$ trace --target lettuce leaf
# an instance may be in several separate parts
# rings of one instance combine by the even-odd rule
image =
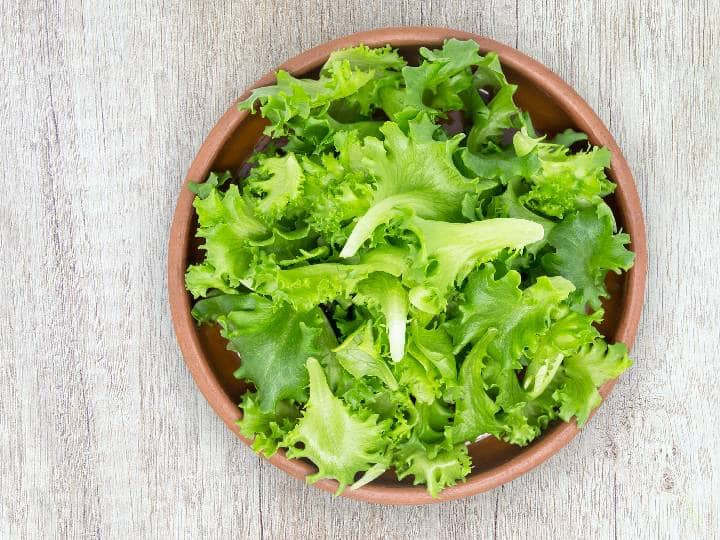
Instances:
[[[403,461],[397,468],[398,477],[400,480],[412,475],[414,485],[425,484],[431,496],[438,497],[444,488],[456,485],[458,481],[463,481],[470,472],[472,464],[466,447],[463,443],[451,447],[443,446],[436,450],[419,443],[411,445],[406,445],[403,450]]]
[[[337,341],[321,311],[316,308],[307,312],[294,311],[288,304],[277,306],[267,299],[254,294],[245,295],[217,296],[198,301],[194,309],[195,317],[204,322],[215,321],[222,327],[221,333],[229,342],[228,347],[240,355],[241,363],[234,376],[252,381],[258,391],[254,400],[263,412],[274,411],[282,400],[307,401],[307,375],[305,364],[309,356],[327,356]]]
[[[341,366],[353,376],[357,378],[372,376],[379,378],[390,390],[398,390],[398,384],[392,372],[382,357],[379,344],[374,340],[372,325],[369,321],[349,336],[343,343],[333,350]]]
[[[238,104],[238,109],[254,111],[255,102],[260,102],[260,114],[271,123],[264,132],[269,136],[276,137],[290,134],[295,126],[301,126],[311,118],[323,117],[333,102],[352,95],[373,79],[373,73],[353,68],[348,60],[335,63],[332,70],[327,70],[318,80],[310,79],[298,79],[282,69],[276,73],[276,85],[255,89],[248,98]]]
[[[321,365],[315,358],[310,357],[307,361],[310,385],[310,397],[302,417],[292,431],[288,433],[283,442],[288,449],[287,456],[293,458],[308,457],[318,468],[317,473],[307,476],[306,481],[312,483],[324,478],[331,478],[339,483],[337,494],[353,483],[357,473],[365,471],[380,463],[385,463],[385,448],[387,443],[382,436],[383,427],[377,423],[378,415],[370,415],[365,418],[352,414],[344,403],[331,392]]]
[[[388,338],[391,359],[397,362],[404,356],[406,327],[409,308],[408,296],[399,279],[385,272],[375,272],[358,284],[358,294],[354,297],[355,302],[376,310],[384,320]]]
[[[627,349],[624,344],[620,343],[609,345],[602,340],[597,340],[581,349],[578,353],[567,359],[564,363],[561,378],[564,382],[560,388],[552,395],[561,404],[559,416],[567,422],[574,416],[581,427],[586,423],[591,413],[600,403],[602,399],[597,388],[606,382],[620,375],[632,364],[627,355]]]
[[[551,277],[541,276],[536,283],[525,289],[520,289],[521,275],[515,271],[510,271],[499,279],[494,278],[495,268],[490,263],[474,272],[463,289],[464,301],[459,304],[459,315],[446,323],[446,327],[453,339],[456,353],[461,351],[468,343],[473,343],[482,337],[490,329],[497,330],[496,338],[487,346],[490,353],[500,359],[504,370],[518,363],[520,356],[526,348],[531,347],[536,343],[539,335],[545,332],[551,320],[560,309],[562,303],[574,289],[573,283],[562,277]]]
[[[243,396],[240,406],[242,410],[242,418],[237,422],[241,435],[253,439],[252,448],[257,452],[263,454],[267,457],[271,457],[281,445],[288,432],[293,428],[300,415],[299,407],[291,401],[279,401],[271,412],[264,411],[259,404],[255,393],[248,392]]]
[[[419,49],[422,60],[419,66],[407,66],[402,69],[404,88],[386,88],[380,95],[380,102],[386,115],[403,126],[419,114],[425,114],[431,117],[439,116],[445,111],[460,109],[463,107],[462,93],[472,88],[473,83],[472,68],[481,61],[478,44],[473,41],[462,41],[450,38],[440,50]]]
[[[531,185],[530,190],[519,199],[523,204],[548,216],[562,218],[567,214],[582,209],[593,207],[601,203],[603,197],[613,192],[615,187],[605,174],[604,170],[610,166],[610,151],[602,147],[594,147],[585,152],[569,153],[569,148],[563,144],[545,143],[540,138],[536,139],[529,137],[525,129],[514,134],[513,145],[518,156],[523,156],[533,153],[538,156],[540,167],[528,179]]]
[[[630,237],[623,233],[613,234],[614,220],[608,207],[602,206],[597,209],[587,209],[574,214],[555,227],[548,237],[548,242],[555,250],[543,256],[542,265],[548,275],[556,275],[565,277],[575,285],[576,289],[572,297],[579,309],[584,310],[587,305],[595,311],[601,306],[601,298],[609,296],[604,281],[609,270],[618,273],[628,270],[633,264],[634,254],[625,247],[630,241]]]
[[[422,282],[410,290],[410,300],[416,308],[434,314],[445,309],[449,290],[456,284],[460,284],[477,265],[495,258],[503,249],[518,250],[543,238],[543,227],[531,221],[515,219],[490,219],[469,223],[450,223],[426,220],[415,216],[407,224],[418,236],[422,244],[423,277]]]
[[[461,205],[464,194],[474,191],[476,182],[463,176],[454,164],[453,155],[463,136],[458,136],[446,141],[433,140],[434,127],[425,116],[410,127],[410,135],[406,135],[397,124],[387,122],[381,129],[384,136],[384,141],[371,137],[346,143],[343,149],[343,157],[351,168],[361,170],[373,176],[375,182],[372,203],[368,211],[359,218],[341,252],[341,257],[352,257],[380,224],[386,224],[410,210],[421,218],[452,221],[462,219]]]
[[[247,179],[246,190],[254,200],[256,211],[268,221],[274,223],[292,211],[293,206],[300,198],[305,180],[303,170],[296,156],[291,152],[284,156],[278,157],[267,157],[259,161],[258,166],[253,169]]]

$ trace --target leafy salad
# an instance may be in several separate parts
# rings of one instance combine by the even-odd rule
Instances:
[[[616,188],[606,175],[611,156],[608,149],[590,146],[585,135],[569,130],[552,136],[539,134],[512,99],[517,87],[507,81],[496,53],[480,54],[476,42],[450,39],[439,50],[420,49],[420,60],[411,66],[395,49],[360,46],[334,52],[313,79],[300,79],[279,70],[276,85],[255,90],[238,108],[259,112],[267,121],[268,146],[256,152],[242,173],[212,173],[204,183],[191,183],[204,260],[187,268],[186,287],[197,300],[191,313],[199,323],[216,323],[242,362],[234,375],[252,384],[241,401],[240,433],[254,440],[252,448],[268,457],[282,448],[290,458],[307,458],[318,470],[306,480],[335,479],[339,491],[364,485],[389,470],[426,488],[434,496],[468,476],[472,466],[466,445],[487,434],[516,445],[528,445],[556,418],[583,425],[602,400],[597,388],[630,367],[625,344],[608,344],[596,327],[603,318],[606,273],[627,271],[633,264],[629,235],[618,232],[612,211],[602,199]]]

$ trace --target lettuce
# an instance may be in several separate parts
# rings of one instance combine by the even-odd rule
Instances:
[[[548,235],[548,242],[554,251],[543,256],[542,263],[544,270],[550,275],[559,275],[567,277],[575,286],[577,290],[572,298],[583,311],[587,306],[595,310],[601,306],[600,299],[609,296],[604,281],[609,270],[617,273],[628,270],[633,264],[634,254],[625,247],[630,241],[629,235],[622,233],[614,234],[614,219],[608,206],[602,205],[596,208],[580,211],[562,222]]]
[[[293,310],[289,305],[275,306],[269,300],[254,294],[247,295],[217,296],[198,301],[193,311],[194,316],[203,322],[216,322],[220,325],[222,334],[229,342],[228,347],[239,354],[244,361],[235,373],[236,377],[246,379],[253,383],[257,390],[255,401],[263,412],[274,411],[281,400],[305,401],[307,397],[306,389],[307,379],[305,364],[308,357],[326,355],[337,341],[320,310],[316,308],[304,313]],[[279,335],[279,339],[267,340],[268,335]]]
[[[345,487],[353,483],[357,473],[367,471],[373,466],[385,462],[385,452],[388,442],[382,437],[383,426],[379,424],[377,415],[368,415],[364,418],[351,412],[341,400],[332,394],[320,363],[311,356],[307,361],[310,383],[310,398],[302,417],[294,428],[284,437],[283,446],[288,448],[287,457],[302,457],[310,459],[318,468],[317,472],[306,478],[309,483],[328,477],[337,480],[339,484],[337,493],[341,493]]]
[[[439,220],[457,220],[461,218],[461,203],[465,194],[474,191],[477,182],[462,175],[453,161],[453,156],[462,138],[461,134],[449,140],[439,141],[433,138],[436,129],[426,115],[410,125],[408,135],[395,123],[386,122],[381,129],[384,141],[370,136],[361,141],[355,137],[343,145],[341,156],[353,170],[363,171],[374,179],[372,202],[367,212],[360,216],[340,254],[343,258],[353,256],[370,237],[378,226],[385,224],[407,212],[412,212],[423,218]]]
[[[628,235],[617,231],[612,211],[602,199],[615,188],[604,172],[610,162],[609,150],[588,146],[578,151],[586,135],[569,130],[550,138],[537,136],[529,116],[512,101],[517,87],[507,81],[496,53],[482,55],[474,41],[449,40],[438,50],[421,49],[418,65],[409,65],[396,49],[361,46],[333,52],[314,80],[278,72],[276,84],[255,90],[239,107],[264,116],[273,145],[251,157],[255,165],[242,180],[229,172],[211,173],[204,183],[191,183],[202,257],[187,267],[186,287],[195,299],[192,314],[200,324],[216,324],[240,361],[235,376],[248,382],[249,390],[241,397],[239,431],[266,457],[284,448],[289,457],[308,459],[318,469],[306,480],[334,479],[340,492],[370,483],[387,471],[425,486],[433,497],[466,478],[473,465],[466,445],[487,434],[516,445],[527,445],[554,421],[573,419],[582,426],[602,399],[598,388],[631,365],[624,344],[608,344],[597,328],[603,318],[602,299],[607,297],[606,274],[627,271],[633,264]],[[450,116],[458,125],[445,131]]]
[[[409,305],[407,292],[403,287],[399,279],[385,272],[376,272],[358,284],[358,292],[353,300],[359,304],[364,304],[371,308],[375,308],[385,322],[389,345],[390,356],[393,361],[400,361],[405,353],[405,336]]]
[[[562,277],[550,277],[542,276],[532,285],[524,289],[520,289],[521,277],[517,271],[512,270],[499,279],[495,279],[495,269],[491,263],[471,274],[463,290],[464,301],[459,304],[458,315],[444,323],[453,339],[456,354],[468,344],[473,343],[484,335],[491,329],[497,330],[496,336],[488,346],[492,354],[501,361],[505,370],[517,364],[524,349],[532,346],[547,328],[555,313],[559,312],[568,296],[574,289],[573,283]]]
[[[450,223],[425,220],[418,217],[411,219],[408,226],[417,234],[422,246],[421,259],[423,263],[423,278],[421,283],[410,290],[410,300],[418,309],[434,314],[438,313],[446,307],[448,292],[456,284],[462,283],[472,269],[480,263],[494,259],[503,249],[518,250],[543,238],[543,228],[539,224],[526,220],[504,218],[490,219],[469,223]]]

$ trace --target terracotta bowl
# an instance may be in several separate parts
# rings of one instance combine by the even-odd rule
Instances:
[[[509,46],[465,32],[441,28],[387,28],[350,35],[318,46],[291,59],[279,67],[295,75],[312,76],[333,50],[363,43],[373,47],[391,44],[408,57],[417,56],[418,47],[439,47],[446,38],[474,39],[484,52],[495,51],[499,54],[509,80],[520,85],[516,97],[518,105],[529,112],[536,127],[551,134],[570,127],[587,133],[592,143],[608,147],[613,155],[610,175],[618,186],[611,202],[620,226],[631,235],[637,260],[631,271],[621,276],[611,275],[608,284],[613,298],[606,304],[606,320],[602,329],[610,342],[620,341],[632,346],[641,313],[647,264],[646,242],[642,211],[631,173],[616,142],[593,110],[564,82],[547,68]],[[184,287],[184,273],[187,265],[200,259],[195,238],[196,223],[192,206],[193,194],[183,186],[180,191],[169,240],[168,271],[169,300],[176,334],[186,362],[198,386],[216,412],[233,432],[246,443],[251,442],[240,436],[235,423],[242,415],[237,405],[246,385],[232,376],[239,362],[238,356],[226,350],[226,342],[213,327],[198,327],[190,315],[192,300]],[[486,438],[469,446],[474,466],[466,481],[444,491],[439,499],[431,498],[423,487],[400,481],[391,473],[357,490],[345,490],[344,496],[381,504],[422,504],[465,497],[485,491],[507,482],[539,465],[565,446],[579,431],[574,423],[558,423],[551,426],[541,437],[525,448],[508,445],[493,438]],[[233,104],[209,134],[188,171],[186,182],[203,181],[211,170],[238,170],[261,138],[264,121],[257,116],[238,111]],[[278,452],[268,461],[299,480],[315,470],[309,462],[287,459],[283,452]],[[335,481],[325,480],[313,485],[328,492],[336,491]],[[274,82],[274,72],[261,77],[253,87],[265,86]],[[613,380],[602,387],[601,394],[606,397],[614,385]],[[239,99],[250,94],[248,89]],[[239,470],[227,474],[242,474]]]

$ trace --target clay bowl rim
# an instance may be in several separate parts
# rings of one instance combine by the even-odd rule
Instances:
[[[588,134],[592,143],[608,147],[612,153],[611,173],[618,186],[615,199],[623,219],[623,229],[631,235],[636,264],[627,275],[621,313],[614,339],[633,346],[642,309],[647,266],[646,235],[641,205],[630,170],[617,144],[603,123],[585,101],[566,83],[546,67],[510,46],[468,32],[438,27],[391,27],[356,33],[324,43],[292,58],[277,68],[296,74],[303,74],[319,67],[333,50],[363,43],[369,46],[391,45],[395,47],[438,46],[445,38],[474,39],[483,51],[497,51],[502,63],[529,79],[565,112],[578,128]],[[184,272],[187,265],[189,245],[194,234],[192,204],[193,194],[186,188],[187,182],[205,179],[223,146],[249,114],[237,110],[234,103],[207,136],[189,170],[179,195],[170,232],[168,255],[168,283],[170,308],[176,336],[186,363],[197,385],[212,407],[229,428],[247,445],[252,442],[239,434],[235,422],[241,416],[238,407],[223,391],[201,346],[191,314],[191,300],[184,286]],[[492,468],[468,477],[466,481],[443,491],[440,498],[432,498],[422,486],[369,484],[357,490],[346,489],[342,496],[374,503],[387,504],[426,504],[463,498],[486,491],[506,483],[540,465],[569,443],[579,431],[574,422],[553,425],[542,437],[511,459]],[[269,458],[269,462],[296,478],[303,479],[314,470],[307,462],[287,459],[282,451]],[[253,88],[274,83],[274,70],[261,78],[238,99],[243,100]],[[338,484],[331,480],[322,480],[312,485],[328,492],[335,493]],[[610,381],[601,388],[602,397],[607,396],[616,381]]]

